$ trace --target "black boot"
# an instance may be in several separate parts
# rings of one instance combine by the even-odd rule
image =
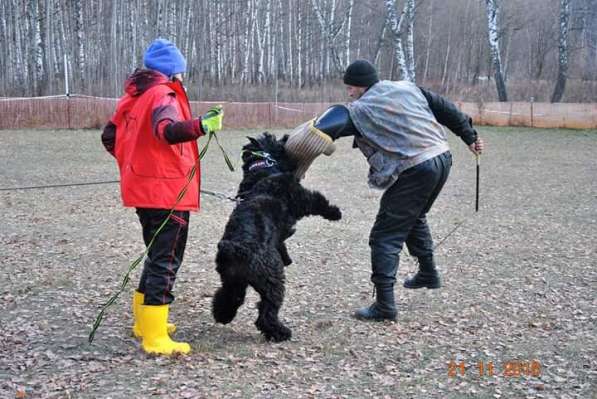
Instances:
[[[425,287],[431,289],[441,288],[441,281],[432,256],[422,257],[418,258],[419,262],[419,271],[411,278],[405,280],[403,286],[410,289],[416,289]]]
[[[393,285],[375,285],[376,295],[376,302],[367,307],[361,308],[355,312],[354,317],[360,320],[373,321],[391,320],[395,322],[397,313],[395,305],[394,294],[394,289]]]

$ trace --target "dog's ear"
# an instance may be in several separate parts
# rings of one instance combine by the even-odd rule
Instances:
[[[258,149],[260,148],[260,144],[259,143],[256,139],[252,137],[246,136],[247,138],[250,142],[252,144]]]
[[[263,139],[267,142],[275,141],[276,140],[275,136],[267,131],[264,131],[262,134]]]
[[[287,140],[288,142],[289,137],[289,136],[290,135],[286,134],[278,141],[282,144],[286,144]]]

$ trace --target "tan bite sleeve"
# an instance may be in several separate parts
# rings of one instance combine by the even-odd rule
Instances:
[[[322,154],[329,156],[335,151],[336,147],[334,143],[330,137],[313,126],[313,119],[297,127],[291,133],[286,143],[285,148],[290,157],[296,160],[298,165],[295,175],[300,179],[304,178],[305,173],[315,159]]]

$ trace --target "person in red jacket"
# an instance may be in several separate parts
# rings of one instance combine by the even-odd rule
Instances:
[[[168,334],[176,330],[173,324],[167,323],[169,306],[174,299],[172,292],[177,272],[182,262],[186,244],[190,211],[197,211],[199,207],[200,179],[197,139],[207,133],[221,129],[223,114],[222,108],[215,108],[200,118],[192,118],[189,101],[182,83],[182,75],[186,70],[186,60],[174,44],[164,39],[157,39],[149,46],[144,55],[145,69],[138,69],[125,81],[125,94],[120,98],[115,112],[103,130],[102,142],[105,147],[117,160],[121,178],[120,183],[122,200],[125,207],[134,207],[141,223],[145,245],[149,246],[152,240],[142,272],[139,285],[133,296],[134,335],[142,340],[142,348],[149,353],[166,354],[191,352],[188,343],[173,341]],[[174,210],[164,227],[155,237],[157,231],[172,209]],[[189,182],[190,172],[196,163],[196,172]],[[186,185],[187,189],[182,199],[177,198]]]

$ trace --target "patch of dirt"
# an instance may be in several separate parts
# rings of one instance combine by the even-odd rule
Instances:
[[[402,256],[396,291],[399,313],[397,323],[365,323],[350,318],[355,308],[371,303],[368,234],[377,211],[380,194],[366,188],[367,163],[348,138],[339,141],[336,154],[318,159],[308,173],[304,185],[321,191],[343,209],[343,220],[333,223],[317,218],[304,219],[287,245],[294,262],[287,270],[287,296],[281,315],[294,332],[290,343],[266,344],[254,327],[257,297],[252,290],[235,320],[228,326],[215,325],[210,313],[211,298],[219,282],[214,267],[215,248],[234,204],[208,195],[202,197],[202,212],[192,215],[187,250],[176,284],[171,317],[179,325],[175,337],[189,342],[194,352],[185,358],[146,357],[130,334],[130,301],[140,270],[125,293],[109,311],[91,346],[86,339],[100,306],[114,292],[130,262],[144,250],[135,211],[122,208],[117,184],[24,191],[0,191],[2,266],[0,270],[0,397],[89,398],[169,397],[174,398],[347,398],[366,397],[389,398],[421,397],[430,398],[587,398],[595,395],[597,378],[596,311],[597,163],[594,152],[597,147],[596,131],[480,128],[489,150],[482,158],[481,212],[474,214],[475,162],[461,142],[451,136],[454,164],[450,178],[428,217],[436,243],[464,219],[465,223],[437,249],[437,256],[445,286],[439,290],[405,290],[400,282],[417,268],[406,252]],[[0,188],[118,179],[115,162],[102,148],[98,131],[0,131]],[[241,172],[229,172],[215,145],[202,163],[203,189],[234,196]],[[254,131],[222,131],[220,138],[238,164],[239,149]],[[535,377],[528,370],[533,359],[541,368]]]

